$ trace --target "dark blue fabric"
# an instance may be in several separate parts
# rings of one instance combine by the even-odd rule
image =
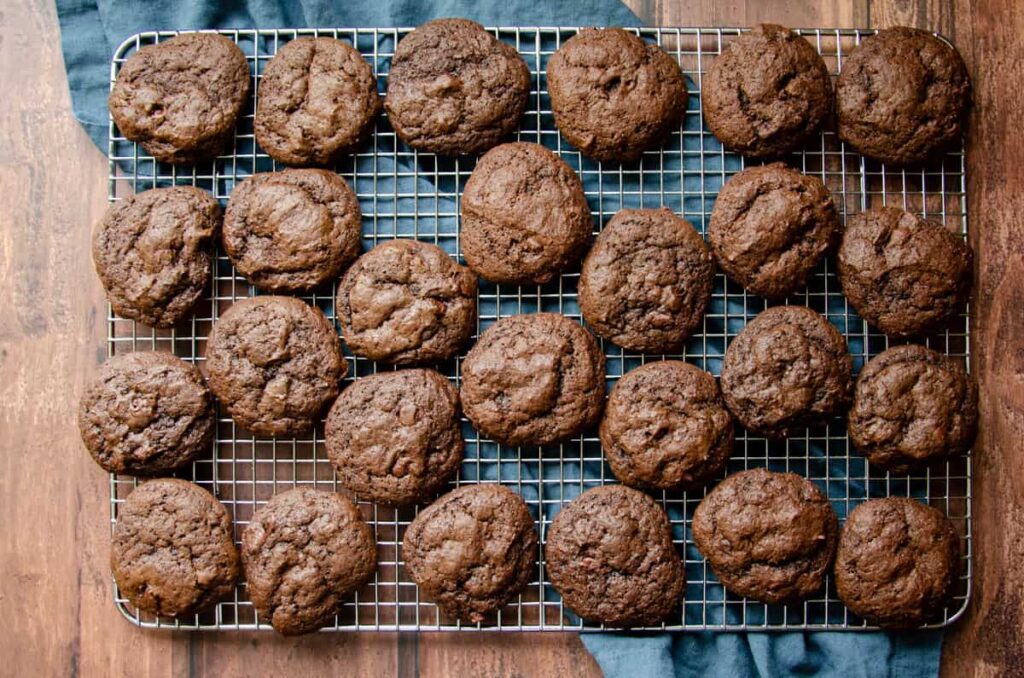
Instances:
[[[472,0],[366,0],[357,3],[338,0],[244,0],[219,2],[212,0],[57,0],[65,59],[75,114],[101,149],[107,151],[107,99],[111,55],[122,40],[137,32],[167,29],[414,26],[437,16],[466,16],[487,25],[639,25],[639,20],[618,0],[558,0],[544,4],[531,0],[504,0],[498,3],[479,3]],[[855,678],[881,676],[916,678],[938,674],[941,633],[889,635],[878,633],[684,633],[639,635],[586,633],[582,639],[609,678],[652,676],[703,676],[733,678],[756,676],[818,675]],[[720,187],[721,175],[714,170],[701,185],[701,171],[714,169],[699,162],[701,136],[687,136],[685,142],[692,168],[677,155],[667,161],[665,181],[673,181],[666,206],[698,222],[710,211],[710,199]],[[499,479],[517,484],[525,498],[537,503],[538,477],[557,477],[560,468],[578,477],[600,477],[600,469],[581,469],[570,460],[545,459],[533,473],[528,465],[508,465],[517,476]],[[693,195],[693,181],[708,204],[681,204],[684,183]],[[605,202],[605,208],[632,207],[630,193],[619,206],[613,190]],[[841,327],[845,311],[819,308]],[[738,158],[726,154],[724,173],[738,170]],[[502,449],[487,449],[478,453],[501,459]],[[707,137],[714,148],[708,163],[718,162],[717,142]],[[445,203],[443,212],[456,213],[454,204]],[[584,174],[584,182],[596,181],[593,171]],[[699,124],[695,116],[687,116],[687,125]],[[843,467],[834,473],[858,475]],[[472,479],[472,463],[463,472]],[[690,101],[690,110],[697,110],[698,100]],[[487,474],[480,480],[499,480]],[[506,465],[488,464],[486,470]],[[813,459],[824,459],[816,450]]]

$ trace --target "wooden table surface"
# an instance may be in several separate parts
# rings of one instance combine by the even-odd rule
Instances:
[[[79,393],[105,356],[105,304],[89,255],[90,228],[106,208],[106,161],[71,115],[55,10],[50,0],[5,0],[0,7],[0,426],[3,444],[0,501],[0,675],[277,675],[514,675],[599,675],[599,670],[574,634],[320,634],[295,640],[267,633],[213,634],[140,631],[122,619],[112,603],[107,557],[109,539],[107,478],[81,447],[74,418]],[[762,0],[630,0],[629,5],[650,24],[689,26],[744,26],[767,20],[797,27],[878,27],[910,25],[941,31],[958,45],[970,69],[975,95],[968,142],[970,238],[976,253],[975,294],[972,302],[973,368],[980,382],[982,423],[975,454],[975,587],[969,614],[947,637],[942,661],[945,675],[1019,675],[1024,669],[1024,213],[1024,3],[1013,0],[814,0],[773,2]]]

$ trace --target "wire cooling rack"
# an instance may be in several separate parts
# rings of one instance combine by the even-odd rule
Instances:
[[[629,165],[604,166],[582,157],[558,135],[550,110],[545,71],[550,56],[577,28],[498,28],[493,34],[516,47],[532,71],[532,93],[518,138],[542,144],[556,151],[581,175],[598,231],[619,208],[668,206],[704,232],[718,188],[745,164],[743,158],[724,151],[703,124],[699,96],[702,73],[739,29],[638,29],[677,59],[687,77],[689,94],[685,123],[662,148]],[[785,441],[768,441],[739,429],[728,473],[754,467],[798,472],[824,489],[841,519],[867,497],[912,496],[939,508],[952,519],[962,539],[962,567],[954,598],[935,626],[947,626],[964,613],[971,591],[971,461],[968,456],[906,478],[877,471],[851,449],[843,421],[837,417]],[[335,168],[351,185],[363,207],[363,249],[395,237],[430,241],[459,257],[459,196],[475,163],[475,157],[443,158],[416,152],[398,141],[383,115],[370,142]],[[361,510],[374,528],[380,551],[375,578],[347,603],[329,630],[602,630],[572,615],[545,577],[542,551],[533,580],[520,597],[480,624],[462,624],[421,599],[403,564],[400,541],[416,509],[397,510],[360,502]],[[240,179],[278,167],[254,143],[252,120],[263,68],[280,46],[299,35],[331,36],[354,44],[374,68],[383,95],[394,46],[410,29],[221,30],[246,52],[255,85],[229,154],[194,168],[158,164],[110,124],[110,201],[163,184],[194,185],[211,192],[224,203]],[[874,205],[891,204],[931,217],[966,236],[965,155],[960,147],[922,169],[901,172],[864,159],[843,146],[829,129],[785,160],[797,168],[821,178],[831,190],[843,217]],[[214,449],[181,474],[213,492],[233,514],[236,541],[255,510],[275,494],[299,484],[339,490],[324,449],[323,428],[299,439],[259,439],[236,427],[221,409]],[[670,516],[675,543],[685,562],[686,592],[680,611],[657,629],[777,630],[796,629],[868,629],[868,625],[843,607],[830,580],[823,591],[800,605],[768,605],[727,594],[693,545],[689,522],[703,491],[680,494],[656,494]],[[501,481],[526,499],[543,539],[557,509],[585,489],[616,481],[604,462],[595,431],[559,446],[511,448],[483,439],[464,421],[467,456],[455,485]],[[233,301],[255,294],[219,250],[210,289],[191,321],[169,331],[151,329],[108,314],[108,354],[145,350],[165,350],[202,365],[206,338],[214,321]],[[678,357],[718,375],[726,344],[767,304],[718,275],[704,324]],[[576,295],[578,268],[543,286],[514,287],[481,282],[478,333],[502,316],[553,310],[580,321]],[[831,260],[821,264],[804,292],[787,300],[823,312],[846,336],[856,369],[890,345],[886,337],[866,326],[840,293]],[[126,617],[141,626],[188,629],[270,629],[253,609],[242,582],[232,597],[207,612],[181,620],[154,619],[138,612],[115,590],[115,602]],[[820,52],[834,75],[841,69],[844,55],[870,30],[800,30]],[[945,332],[926,339],[931,348],[968,361],[969,331],[966,312]],[[623,372],[661,356],[642,356],[603,342],[610,387]],[[118,48],[112,60],[111,82],[126,58],[143,46],[170,38],[173,31],[133,35]],[[136,481],[129,476],[110,477],[111,524]],[[333,288],[302,297],[334,318]],[[349,355],[349,380],[386,368]],[[460,363],[457,358],[439,368],[458,384]]]

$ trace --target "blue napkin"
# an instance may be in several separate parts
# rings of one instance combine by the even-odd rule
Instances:
[[[637,17],[616,0],[561,0],[544,4],[531,0],[505,0],[500,3],[478,3],[471,0],[385,0],[343,3],[336,0],[192,0],[188,2],[145,0],[57,0],[64,54],[75,114],[102,151],[107,149],[107,100],[110,57],[121,40],[136,32],[162,29],[414,26],[435,17],[464,16],[488,25],[639,25]],[[845,677],[894,676],[909,678],[938,675],[942,633],[933,632],[892,635],[881,633],[705,633],[661,634],[582,634],[583,641],[609,678],[649,676],[702,676],[736,678],[755,676],[812,675]],[[523,495],[538,492],[529,472],[519,477]],[[547,468],[542,462],[538,470],[547,478]],[[711,208],[709,204],[696,207],[698,213]],[[684,206],[672,204],[673,210],[684,211]]]

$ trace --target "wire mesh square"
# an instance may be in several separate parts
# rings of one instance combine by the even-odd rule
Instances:
[[[702,73],[740,29],[674,28],[636,30],[678,60],[687,79],[688,101],[684,122],[663,147],[628,165],[602,165],[582,156],[557,134],[546,89],[546,67],[551,55],[579,28],[497,28],[488,30],[517,49],[532,70],[532,91],[517,139],[543,144],[559,154],[581,177],[595,221],[595,235],[619,208],[667,206],[705,233],[714,199],[723,183],[746,165],[743,158],[725,151],[704,125],[699,99]],[[851,449],[842,418],[834,418],[785,441],[770,441],[739,428],[727,473],[755,467],[801,473],[825,490],[841,520],[862,500],[887,496],[910,496],[940,508],[951,518],[961,537],[962,568],[953,599],[933,627],[948,626],[965,611],[971,592],[971,456],[907,476],[892,476],[873,467]],[[436,244],[459,259],[459,197],[477,159],[467,156],[447,158],[412,150],[396,138],[383,114],[366,145],[334,167],[355,190],[363,211],[363,249],[393,238],[415,238]],[[326,630],[606,630],[574,616],[545,577],[543,546],[532,582],[519,597],[479,624],[463,623],[421,599],[402,562],[401,540],[417,509],[394,509],[360,501],[361,510],[374,529],[379,548],[378,569],[372,581],[352,598]],[[224,204],[237,182],[255,173],[280,169],[254,142],[253,115],[263,68],[280,46],[299,35],[330,36],[354,45],[373,67],[383,95],[394,46],[410,29],[220,30],[246,53],[254,79],[253,95],[243,111],[230,153],[193,168],[160,164],[122,136],[111,120],[109,143],[109,201],[157,186],[192,185],[209,191]],[[916,170],[895,170],[850,152],[829,128],[786,159],[789,164],[826,182],[842,216],[887,203],[933,218],[967,237],[965,157],[962,146]],[[255,510],[277,492],[302,484],[341,491],[325,453],[323,427],[297,439],[260,439],[239,428],[220,410],[213,450],[180,474],[211,491],[232,513],[236,542]],[[667,510],[686,575],[685,599],[677,615],[651,630],[872,629],[841,605],[830,577],[822,591],[803,603],[772,606],[726,593],[692,543],[690,520],[705,491],[654,494]],[[453,485],[501,481],[526,499],[542,539],[561,505],[589,488],[614,481],[593,430],[562,445],[514,448],[481,438],[464,419],[465,461]],[[149,349],[171,352],[202,367],[206,340],[213,323],[235,300],[256,294],[218,249],[210,289],[191,320],[172,330],[153,330],[108,313],[108,355]],[[682,358],[718,376],[727,343],[768,304],[718,274],[704,323],[679,355],[655,356],[628,352],[604,341],[609,387],[626,371],[651,360]],[[577,302],[578,266],[546,285],[519,287],[480,282],[477,335],[500,317],[553,310],[582,322]],[[824,313],[846,336],[856,369],[889,346],[889,340],[858,317],[842,296],[831,259],[820,264],[804,291],[785,300]],[[206,630],[270,629],[249,602],[244,581],[230,598],[209,611],[179,620],[158,619],[137,611],[114,587],[115,604],[130,621],[145,627]],[[835,77],[848,51],[873,31],[811,29],[799,31],[817,48]],[[967,362],[971,347],[966,311],[945,331],[926,338],[929,347]],[[117,49],[111,64],[111,85],[125,60],[143,46],[169,39],[176,32],[149,32],[130,37]],[[111,527],[116,522],[119,506],[138,481],[130,476],[110,476]],[[334,286],[300,298],[321,308],[334,322]],[[387,368],[346,353],[350,380]],[[461,361],[458,357],[438,367],[458,385]]]

